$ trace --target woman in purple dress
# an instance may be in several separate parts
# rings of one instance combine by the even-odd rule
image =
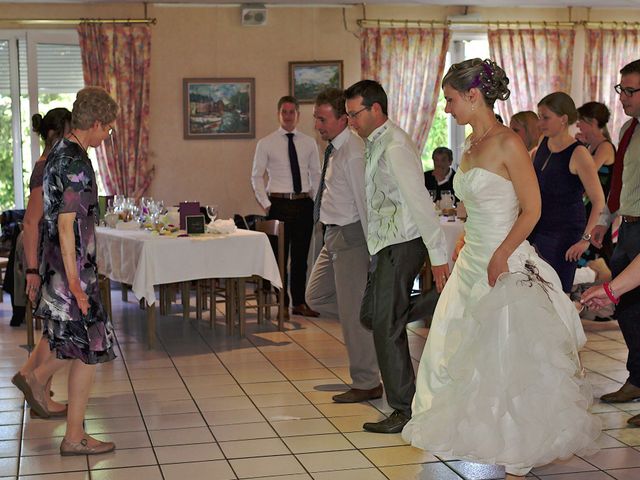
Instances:
[[[96,178],[86,151],[88,147],[96,147],[109,137],[117,115],[118,105],[103,88],[88,87],[78,92],[73,106],[71,132],[55,146],[48,158],[44,174],[44,213],[41,245],[42,253],[40,272],[42,279],[41,296],[34,314],[44,320],[44,333],[49,341],[50,348],[56,352],[56,358],[37,367],[33,372],[26,375],[17,374],[13,381],[23,392],[32,409],[42,416],[48,417],[45,384],[48,378],[71,361],[68,380],[68,400],[67,429],[59,449],[62,455],[84,455],[110,452],[116,447],[112,442],[102,442],[89,436],[84,430],[83,422],[96,364],[115,359],[113,328],[100,301],[96,260],[95,226],[98,218],[98,200]]]
[[[569,126],[577,121],[577,111],[574,103],[570,96],[563,92],[555,92],[543,98],[538,104],[541,132],[544,136],[535,154],[534,165],[540,188],[542,203],[541,216],[529,239],[541,255],[556,271],[561,280],[563,291],[570,293],[578,260],[590,244],[590,233],[597,223],[599,215],[604,206],[604,196],[593,159],[585,147],[569,133]],[[593,206],[587,221],[583,199],[585,191]]]

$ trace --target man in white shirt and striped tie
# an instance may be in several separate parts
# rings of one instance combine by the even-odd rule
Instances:
[[[315,127],[323,139],[329,143],[325,152],[320,185],[315,199],[314,212],[314,222],[320,221],[325,226],[324,245],[315,263],[307,286],[306,297],[307,304],[322,315],[340,320],[348,354],[352,385],[348,391],[334,396],[333,401],[340,403],[355,403],[382,397],[382,388],[372,333],[360,323],[360,307],[366,284],[369,261],[369,256],[365,234],[367,230],[365,188],[364,183],[364,142],[347,127],[348,119],[345,108],[345,98],[342,90],[328,88],[317,97],[314,108]]]

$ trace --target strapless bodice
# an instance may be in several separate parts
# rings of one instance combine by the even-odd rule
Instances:
[[[519,214],[520,206],[512,182],[499,175],[480,167],[476,167],[464,172],[459,169],[454,179],[454,186],[456,194],[464,203],[468,216],[465,226],[465,244],[476,249],[492,251],[503,241],[511,229]]]

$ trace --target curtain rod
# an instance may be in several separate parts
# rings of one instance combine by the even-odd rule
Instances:
[[[434,20],[382,19],[358,19],[357,23],[360,27],[371,26],[413,26],[411,27],[436,26],[440,27],[449,26],[466,26],[507,27],[511,26],[524,27],[574,27],[580,25],[588,27],[631,28],[640,28],[640,22],[631,22],[603,21],[599,22],[589,21],[570,21],[566,22],[554,21],[453,21],[449,20],[445,21]]]
[[[137,24],[141,23],[154,25],[158,22],[156,18],[142,19],[136,19],[132,18],[128,19],[108,19],[86,18],[80,19],[0,19],[0,23],[13,23],[29,25],[65,25],[69,24],[92,23]]]

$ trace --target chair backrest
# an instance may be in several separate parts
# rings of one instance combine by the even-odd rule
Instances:
[[[279,220],[264,220],[255,222],[255,230],[267,234],[267,235],[277,237],[277,261],[280,274],[283,281],[284,281],[284,249],[284,222]]]

